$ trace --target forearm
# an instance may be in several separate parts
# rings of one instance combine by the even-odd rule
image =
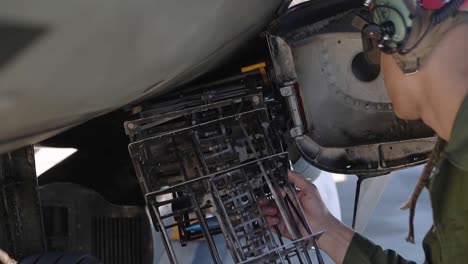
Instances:
[[[299,174],[292,172],[288,172],[288,179],[296,186],[300,189],[298,195],[306,217],[314,232],[325,231],[318,240],[318,246],[338,264],[345,263],[373,264],[376,263],[413,263],[406,261],[393,251],[383,251],[382,248],[374,244],[370,241],[354,233],[352,229],[348,227],[335,218],[328,210],[322,200],[316,187]],[[287,228],[278,215],[279,211],[277,207],[269,205],[268,199],[264,198],[259,201],[259,204],[262,208],[262,212],[267,218],[267,222],[269,226],[277,226],[283,229]],[[291,238],[289,234],[285,233],[284,235]]]
[[[392,250],[384,250],[379,246],[359,235],[354,233],[354,231],[333,217],[333,218],[321,227],[326,231],[319,240],[319,247],[329,255],[335,263],[342,264],[342,263],[379,264],[414,264],[416,263],[405,259]]]
[[[343,263],[343,261],[353,237],[354,233],[352,229],[345,225],[334,217],[323,226],[323,229],[326,230],[318,242],[320,247],[327,255],[331,257],[334,262],[339,264]]]

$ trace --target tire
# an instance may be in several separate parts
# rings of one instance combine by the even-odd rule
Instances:
[[[58,252],[54,253],[49,253],[40,255],[36,255],[27,257],[19,262],[19,264],[97,264],[101,263],[100,261],[90,255],[86,255],[77,253],[65,253]]]

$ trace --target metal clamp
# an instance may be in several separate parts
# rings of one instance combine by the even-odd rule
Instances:
[[[286,83],[287,86],[280,88],[280,92],[282,96],[286,98],[287,102],[294,125],[295,126],[291,128],[290,133],[291,137],[294,138],[304,135],[304,126],[302,120],[300,109],[297,98],[296,93],[294,86],[297,82],[294,81]]]

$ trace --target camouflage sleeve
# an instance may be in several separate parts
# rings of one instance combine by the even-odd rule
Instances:
[[[364,264],[415,264],[416,262],[406,260],[402,257],[392,250],[383,250],[380,246],[376,245],[372,242],[360,235],[356,233],[355,234],[345,256],[343,263],[346,264],[357,264],[355,263]]]

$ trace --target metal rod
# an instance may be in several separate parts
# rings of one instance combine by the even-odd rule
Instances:
[[[298,229],[294,229],[293,226],[296,227],[290,221],[291,218],[286,217],[287,209],[281,197],[278,193],[278,191],[272,183],[268,176],[264,167],[261,162],[256,162],[259,166],[265,180],[276,202],[276,204],[283,219],[284,223],[290,234],[293,239],[297,239],[301,235]],[[257,159],[259,158],[254,146],[244,126],[239,119],[239,125],[247,141],[248,145],[251,148],[252,154],[253,152]],[[298,259],[301,263],[305,262],[304,257],[301,252],[297,252]],[[305,250],[305,255],[307,262],[312,263],[309,255],[308,254],[307,250]],[[292,216],[291,212],[289,212],[289,215]]]
[[[214,242],[207,225],[205,216],[202,212],[199,206],[195,195],[191,189],[187,184],[187,191],[189,192],[192,203],[193,204],[195,208],[195,212],[199,221],[199,223],[201,226],[202,232],[209,245],[210,252],[213,258],[215,263],[217,263],[221,264],[222,262],[221,258],[218,253],[217,248]]]
[[[294,206],[294,204],[291,199],[288,193],[286,191],[286,196],[292,205],[292,207],[302,223],[308,234],[312,234],[312,229],[309,223],[305,217],[305,213],[297,196],[293,194],[294,199],[297,206]],[[323,264],[324,263],[317,241],[313,238],[312,243],[314,248],[315,248],[317,259],[319,263],[319,264]],[[291,192],[295,192],[296,191],[294,187],[290,182],[286,180],[286,184],[287,186]]]
[[[258,211],[261,212],[261,210],[258,204],[258,201],[255,196],[251,185],[249,184],[247,184],[247,187],[251,196],[255,203]],[[270,235],[268,239],[271,244],[273,247],[277,247],[277,246],[273,238],[273,236],[270,230],[268,230],[268,231]],[[245,179],[247,183],[249,183],[249,180],[247,176],[243,170],[241,170],[241,172]],[[263,214],[260,214],[260,216],[262,220],[266,225],[267,221]]]
[[[163,243],[165,247],[168,254],[169,261],[174,264],[178,263],[176,256],[166,229],[163,226],[163,222],[160,215],[159,208],[156,208],[152,205],[157,221],[158,222],[160,226],[159,230],[162,237],[164,243]]]
[[[353,230],[355,228],[357,212],[359,200],[360,193],[361,187],[361,183],[362,185],[363,179],[360,177],[359,177],[356,184],[355,198],[353,212],[352,226]]]
[[[293,225],[286,216],[285,213],[285,208],[284,201],[282,201],[281,196],[277,192],[269,178],[263,165],[261,161],[258,160],[259,158],[255,148],[244,126],[240,120],[239,124],[249,146],[252,152],[256,156],[257,160],[257,163],[266,182],[268,186],[271,191],[273,196],[276,201],[279,211],[285,223],[285,225],[292,236],[293,239],[295,239],[299,236],[293,232]]]
[[[155,115],[143,118],[125,122],[125,127],[129,136],[134,136],[132,135],[138,134],[139,131],[144,130],[168,121],[187,114],[191,114],[215,108],[232,105],[233,100],[229,99],[205,105],[192,107],[187,109],[174,111],[169,113]],[[255,96],[261,97],[261,94],[252,94],[240,98],[242,103],[247,100],[251,100]],[[128,129],[130,123],[130,127],[135,127],[135,129]],[[145,114],[150,114],[150,111],[146,111]]]
[[[268,135],[268,126],[259,120],[258,124],[259,123],[260,123],[262,127],[262,132],[266,142],[267,142],[267,147],[269,154],[274,153],[273,143]],[[257,118],[259,118],[258,116]]]
[[[300,260],[301,264],[306,262],[310,264],[312,264],[312,261],[310,256],[308,253],[307,248],[302,242],[300,249],[296,244],[296,252],[297,256],[301,256],[304,255],[305,259],[306,260]],[[285,208],[288,215],[289,215],[290,219],[295,219],[295,218],[291,209],[291,208],[295,209],[293,204],[292,204],[290,200],[286,199],[288,198],[287,195],[284,199],[286,206]],[[303,237],[300,231],[300,227],[298,225],[294,225],[295,229],[295,230],[299,235],[299,237]]]
[[[231,221],[228,220],[227,222],[229,230],[230,230],[231,234],[234,234],[234,241],[232,242],[235,242],[234,248],[242,249],[241,248],[241,244],[237,236],[235,236],[236,233],[233,226],[232,225]],[[212,193],[217,198],[214,200],[221,201],[222,201],[221,197],[219,193],[218,189],[213,181],[211,181],[211,187]],[[228,215],[224,205],[219,205],[218,204],[217,209],[222,211],[223,214],[227,216]],[[235,250],[236,253],[239,260],[245,260],[246,258],[244,254],[239,254],[238,250]]]
[[[300,232],[293,232],[296,231],[293,227],[294,225],[290,222],[290,218],[286,217],[286,207],[284,201],[278,193],[278,191],[272,183],[267,174],[262,162],[256,162],[259,166],[265,180],[272,193],[273,196],[276,201],[276,204],[283,219],[285,225],[294,240],[301,236]],[[252,152],[258,160],[258,155],[248,134],[244,126],[239,119],[239,125],[243,133]],[[298,254],[297,256],[300,262],[305,262],[302,254]],[[311,262],[310,257],[306,249],[305,255],[309,257],[307,260],[310,260],[309,264]]]
[[[272,193],[274,200],[275,198],[276,204],[283,219],[285,225],[291,235],[291,237],[295,240],[301,235],[299,234],[298,234],[294,232],[293,223],[291,223],[289,218],[287,217],[286,216],[286,209],[284,203],[284,201],[280,198],[282,198],[278,191],[273,185],[266,172],[266,171],[261,162],[256,162],[259,166],[265,180],[268,186]],[[251,151],[255,152],[255,150],[253,149],[253,145],[249,137],[247,140],[249,144],[249,146],[254,150]],[[298,254],[297,258],[298,256],[299,261],[304,262],[304,260],[302,254]],[[246,132],[244,127],[242,131]]]
[[[292,219],[296,218],[292,215],[293,211],[294,211],[299,218],[302,224],[307,231],[306,225],[307,227],[307,222],[304,222],[304,220],[302,220],[300,215],[297,209],[294,205],[288,194],[286,192],[285,200],[287,204],[289,204],[290,205],[286,207],[288,211],[288,212],[291,216]],[[312,264],[312,260],[309,253],[307,248],[306,245],[302,244],[302,254],[304,254],[308,263]],[[297,231],[300,235],[300,230],[298,226],[296,226],[297,227]],[[292,211],[291,212],[291,207],[294,210]],[[308,234],[311,234],[311,232],[308,232]],[[313,241],[315,240],[313,239],[312,239]],[[299,251],[298,255],[300,253]]]
[[[199,142],[198,136],[196,132],[192,133],[192,143],[195,150],[197,154],[197,156],[202,166],[205,171],[205,173],[200,173],[203,175],[210,174],[210,171],[202,152],[201,149]]]
[[[278,226],[276,225],[275,224],[274,228],[277,234],[277,236],[280,242],[281,246],[284,246],[285,244],[280,231]],[[291,264],[291,260],[290,259],[289,254],[287,254],[286,257],[287,262],[290,264]]]
[[[191,208],[184,208],[186,209],[181,209],[177,211],[161,216],[163,220],[164,219],[169,218],[174,216],[178,216],[182,214],[184,214],[191,211],[193,209]],[[207,209],[213,207],[210,205],[200,206],[201,209]]]
[[[185,187],[187,192],[188,192],[191,203],[194,208],[200,225],[204,236],[208,243],[210,251],[215,263],[222,263],[222,262],[214,242],[207,225],[205,216],[201,210],[197,200],[197,198],[190,185],[186,184]],[[183,158],[180,154],[176,143],[175,136],[173,139],[173,143],[176,151],[176,155],[180,164],[181,170],[184,175],[184,178],[187,179],[187,173],[184,166],[182,162]],[[192,134],[192,138],[194,146],[199,153],[199,157],[205,167],[206,165],[201,152],[196,135]],[[208,167],[205,168],[206,173],[210,173]]]
[[[284,153],[281,153],[262,158],[252,161],[236,166],[230,168],[219,172],[215,172],[208,175],[204,176],[171,186],[170,188],[165,189],[147,193],[146,196],[163,195],[161,194],[171,193],[174,188],[177,188],[182,187],[187,184],[190,184],[215,177],[219,175],[225,174],[232,171],[237,170],[242,168],[256,163],[260,161],[271,159],[273,158],[287,155],[287,152],[282,152]]]
[[[138,146],[142,145],[147,141],[151,141],[162,137],[168,135],[179,133],[186,131],[188,131],[208,125],[231,119],[237,119],[247,115],[251,115],[261,111],[267,112],[266,108],[258,108],[253,110],[247,111],[242,113],[220,118],[215,120],[209,121],[191,126],[192,127],[187,127],[167,132],[164,132],[144,139],[136,141],[130,144],[129,147]]]
[[[269,255],[269,254],[273,253],[278,250],[283,248],[283,249],[296,244],[310,239],[311,238],[322,236],[323,232],[322,230],[321,232],[315,233],[311,235],[308,235],[296,240],[292,241],[292,242],[282,246],[279,246],[278,248],[265,253],[253,259],[251,259],[247,261],[242,262],[241,264],[250,263],[256,263],[257,260],[262,258]]]

